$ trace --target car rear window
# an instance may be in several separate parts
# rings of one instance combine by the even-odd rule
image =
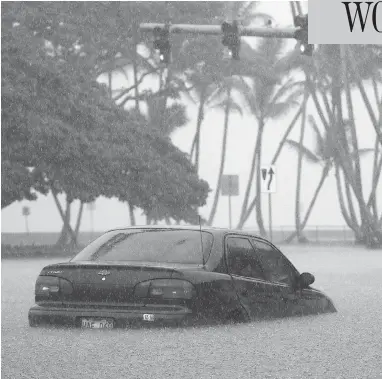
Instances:
[[[203,261],[203,254],[206,262],[210,253],[213,241],[213,237],[211,233],[191,230],[134,230],[132,231],[116,231],[107,233],[94,241],[78,254],[72,261],[131,261],[152,262],[175,263],[190,263],[201,264]],[[202,250],[202,242],[203,244],[203,253]]]

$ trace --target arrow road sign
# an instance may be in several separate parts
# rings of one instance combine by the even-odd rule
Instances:
[[[265,166],[261,167],[261,192],[264,193],[275,193],[276,191],[276,170],[275,166],[271,165],[273,166]]]

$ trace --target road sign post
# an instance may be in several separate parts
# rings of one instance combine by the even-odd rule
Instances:
[[[238,196],[239,194],[239,179],[238,175],[222,175],[221,188],[222,192],[222,196],[228,196],[228,202],[229,210],[228,209],[229,216],[229,227],[231,230],[232,226],[232,210],[231,197],[234,196]]]
[[[25,226],[27,235],[29,235],[30,231],[29,230],[28,218],[30,215],[30,208],[28,206],[24,206],[22,209],[22,214],[25,218]]]
[[[272,193],[276,193],[276,167],[272,165],[268,165],[270,166],[265,166],[261,167],[261,178],[260,176],[261,184],[261,193],[268,193],[268,201],[269,221],[269,230],[270,240],[273,241],[272,218]]]

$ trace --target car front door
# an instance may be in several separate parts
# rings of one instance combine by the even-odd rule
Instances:
[[[225,243],[226,259],[228,271],[233,280],[238,297],[241,303],[246,309],[251,319],[263,318],[271,315],[274,311],[275,304],[274,303],[273,284],[266,280],[265,275],[252,244],[251,245],[250,239],[243,236],[227,236]]]
[[[273,302],[278,305],[274,307],[280,316],[291,316],[301,312],[302,291],[299,290],[298,282],[299,274],[298,272],[287,258],[276,248],[271,244],[266,242],[266,241],[255,238],[251,240],[255,248],[264,271],[265,276],[273,288]]]

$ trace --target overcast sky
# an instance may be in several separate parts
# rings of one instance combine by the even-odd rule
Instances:
[[[256,120],[248,113],[243,115],[231,114],[230,119],[225,174],[238,174],[240,179],[240,196],[232,199],[233,225],[237,224],[250,167],[257,130]],[[29,221],[30,231],[60,231],[62,224],[58,211],[51,195],[39,197],[35,202],[17,202],[2,210],[2,232],[25,232],[25,226],[22,214],[22,207],[26,205],[32,210]],[[274,226],[290,226],[294,224],[294,205],[296,182],[297,154],[286,146],[277,164],[277,193],[272,195],[273,221]],[[200,172],[201,177],[209,182],[211,188],[215,190],[220,159],[224,116],[222,111],[208,111],[202,126]],[[334,174],[331,173],[322,190],[307,225],[340,226],[345,225],[339,208]],[[117,201],[100,198],[96,203],[94,218],[94,228],[99,231],[129,225],[129,215],[127,206]],[[266,126],[263,148],[263,164],[269,163],[275,152],[282,135],[293,117],[293,112],[286,117],[275,122],[269,122]],[[355,110],[360,148],[374,147],[375,134],[360,96],[355,94]],[[322,167],[304,161],[302,183],[302,211],[306,211],[319,180]],[[189,124],[173,134],[173,142],[182,150],[188,152],[195,132],[197,108],[190,103],[188,110]],[[263,2],[258,9],[272,15],[280,25],[292,25],[289,2]],[[215,219],[215,226],[228,226],[228,198],[220,197],[218,210]],[[370,190],[372,166],[372,154],[362,160],[364,190],[367,195]],[[90,230],[90,218],[89,211],[85,209],[80,230]],[[310,148],[314,147],[314,136],[308,127],[304,144]],[[213,200],[212,192],[207,205],[201,209],[202,216],[207,217]],[[262,198],[264,221],[268,223],[267,197]],[[126,84],[120,76],[113,81],[113,87],[121,87]],[[254,212],[245,226],[250,228],[256,225]],[[290,138],[298,140],[300,130],[296,127]],[[143,224],[145,220],[137,211],[137,224]],[[315,115],[314,108],[311,103],[309,109],[311,114]],[[76,204],[72,217],[74,218],[78,204]],[[382,193],[382,182],[378,192]]]

